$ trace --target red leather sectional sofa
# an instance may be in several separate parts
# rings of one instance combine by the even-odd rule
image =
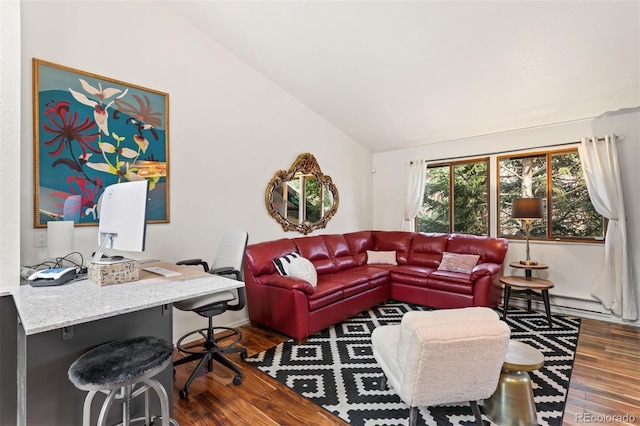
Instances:
[[[352,233],[312,236],[263,242],[247,246],[244,267],[244,275],[249,316],[252,323],[270,328],[302,342],[310,335],[389,299],[438,308],[454,308],[474,306],[496,307],[501,298],[501,286],[499,282],[508,244],[507,239],[460,234],[420,233],[387,231],[361,231]],[[281,276],[275,269],[272,259],[284,256],[295,251],[311,261],[317,271],[318,281],[315,288],[305,281],[288,276]],[[462,254],[475,254],[481,256],[470,274],[438,270],[444,251]],[[367,251],[396,251],[397,265],[367,264]]]

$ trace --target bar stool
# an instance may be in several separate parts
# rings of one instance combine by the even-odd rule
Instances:
[[[115,400],[122,401],[122,426],[129,426],[133,422],[144,420],[146,426],[150,424],[149,401],[148,389],[152,388],[159,397],[161,408],[162,426],[178,423],[170,419],[169,400],[168,394],[160,382],[152,378],[172,363],[173,345],[165,339],[154,337],[135,337],[117,340],[103,344],[87,352],[74,361],[68,371],[68,378],[78,389],[89,392],[85,399],[83,409],[83,426],[89,426],[91,421],[91,411],[93,399],[99,391],[107,395],[99,414],[97,426],[105,425],[108,412]],[[130,419],[130,400],[140,395],[145,395],[145,417]],[[140,385],[136,390],[136,385]]]
[[[544,355],[538,350],[524,343],[514,340],[510,340],[502,368],[497,388],[493,395],[484,401],[483,407],[486,415],[493,422],[499,425],[537,426],[538,424],[531,380],[528,372],[537,370],[544,365]]]

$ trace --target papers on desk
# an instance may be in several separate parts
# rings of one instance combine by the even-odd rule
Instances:
[[[207,273],[200,267],[182,265],[178,265],[168,262],[159,261],[151,263],[140,265],[140,280],[143,281],[155,282],[170,281],[178,281],[201,277],[211,276],[212,275]]]
[[[181,275],[181,273],[160,267],[154,266],[152,267],[143,267],[142,269],[146,271],[151,272],[155,274],[161,275],[165,277],[177,276]]]

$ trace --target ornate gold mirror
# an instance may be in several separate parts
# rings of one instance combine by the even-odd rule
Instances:
[[[333,183],[331,177],[323,174],[314,156],[309,153],[303,153],[298,156],[289,170],[279,170],[270,181],[266,189],[265,200],[268,213],[282,226],[285,231],[297,231],[306,235],[316,229],[325,228],[327,223],[336,212],[339,204],[339,197],[337,189]]]

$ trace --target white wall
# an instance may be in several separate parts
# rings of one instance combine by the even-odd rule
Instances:
[[[20,238],[20,211],[14,207],[19,204],[20,172],[21,168],[20,161],[20,6],[19,1],[0,1],[0,160],[0,289],[17,285],[19,278],[19,267],[20,263],[18,246]]]
[[[373,166],[376,170],[373,181],[374,229],[401,229],[403,198],[404,164],[408,160],[420,158],[431,160],[475,156],[508,150],[535,150],[541,146],[579,141],[582,137],[599,136],[612,133],[625,136],[618,144],[629,236],[634,263],[636,287],[640,273],[640,226],[637,213],[640,209],[640,193],[637,188],[640,181],[640,114],[637,109],[604,114],[597,118],[458,140],[419,146],[414,148],[373,154]],[[572,299],[594,300],[589,293],[604,259],[604,247],[600,244],[545,242],[533,242],[529,243],[531,248],[531,258],[549,265],[549,270],[539,273],[540,277],[550,279],[556,284],[551,292],[556,304],[584,309],[599,309],[599,305]],[[491,155],[490,177],[491,193],[491,235],[495,235],[497,227],[496,218],[496,175],[495,155]],[[524,258],[524,241],[510,241],[506,263]],[[522,274],[522,271],[512,270],[507,266],[505,274]]]
[[[252,242],[302,235],[285,232],[266,212],[264,197],[266,185],[277,170],[288,169],[299,153],[310,152],[315,155],[324,173],[331,176],[339,191],[340,207],[326,229],[315,233],[345,232],[372,227],[370,156],[372,154],[196,29],[159,3],[137,2],[112,2],[32,1],[22,2],[22,41],[21,216],[21,263],[32,264],[47,258],[47,250],[33,248],[32,92],[31,61],[33,57],[170,93],[170,224],[152,224],[148,228],[147,251],[137,258],[159,258],[169,261],[197,257],[212,259],[221,235],[229,229],[246,229]],[[96,249],[96,227],[82,227],[75,230],[75,248],[87,256]],[[193,314],[176,312],[175,338],[195,327]],[[248,319],[244,312],[227,314],[218,321],[236,324]]]

